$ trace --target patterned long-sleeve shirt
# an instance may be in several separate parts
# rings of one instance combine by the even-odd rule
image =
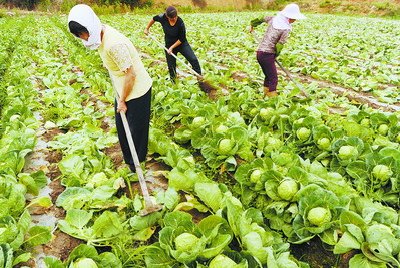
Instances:
[[[269,16],[267,16],[262,20],[253,20],[252,23],[253,26],[257,26],[263,22],[265,22],[269,24],[267,29],[262,40],[259,45],[257,51],[260,51],[270,53],[276,53],[276,44],[278,43],[283,44],[286,42],[289,35],[290,31],[289,29],[277,29],[273,27],[273,25],[272,21],[273,17]]]

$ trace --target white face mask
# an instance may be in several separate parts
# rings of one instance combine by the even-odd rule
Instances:
[[[101,41],[100,34],[97,39],[95,35],[90,35],[88,39],[88,41],[84,40],[82,40],[83,45],[88,48],[92,50],[94,50],[98,49],[101,44]]]

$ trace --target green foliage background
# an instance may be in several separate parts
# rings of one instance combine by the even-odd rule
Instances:
[[[0,6],[8,8],[20,8],[24,9],[67,13],[71,7],[77,4],[82,3],[88,4],[92,6],[98,14],[110,14],[130,12],[139,8],[156,8],[165,5],[156,0],[0,0]],[[396,18],[400,18],[400,2],[392,0],[297,0],[296,3],[299,4],[302,10],[308,13],[328,13],[352,15],[381,16]],[[247,0],[242,4],[229,7],[224,5],[218,6],[215,1],[207,0],[189,0],[185,1],[180,1],[180,12],[215,11],[226,11],[251,10],[280,10],[286,5],[293,2],[292,0]]]

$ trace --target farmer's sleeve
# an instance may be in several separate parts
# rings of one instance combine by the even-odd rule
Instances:
[[[283,32],[278,42],[278,43],[282,44],[286,43],[287,40],[289,36],[290,32],[290,30],[287,30]]]
[[[186,30],[184,22],[182,21],[181,25],[180,26],[178,38],[181,42],[182,43],[186,42],[187,41],[186,36]]]
[[[108,53],[118,67],[120,71],[125,72],[128,68],[132,66],[132,62],[129,51],[126,45],[124,44],[118,44],[116,45],[115,45],[110,48]]]
[[[268,16],[264,17],[264,22],[267,22],[265,23],[270,24],[271,23],[273,18],[275,17],[272,16]]]
[[[154,21],[161,22],[161,20],[164,14],[160,14],[153,17],[153,19]]]

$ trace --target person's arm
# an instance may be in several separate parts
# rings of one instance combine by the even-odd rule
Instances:
[[[152,18],[149,22],[144,31],[144,32],[147,36],[149,34],[149,30],[151,26],[155,23],[155,20]]]
[[[287,40],[289,36],[290,31],[285,31],[281,36],[277,44],[276,45],[276,56],[279,56],[283,48],[283,47]]]
[[[118,44],[113,46],[112,46],[108,52],[108,54],[117,66],[119,70],[125,74],[124,84],[118,100],[117,101],[118,105],[117,106],[117,112],[126,112],[127,108],[126,103],[125,104],[127,97],[131,94],[136,79],[136,75],[133,69],[131,56],[128,47],[124,44]]]
[[[180,25],[179,33],[178,38],[178,39],[172,46],[168,48],[168,53],[171,54],[172,54],[173,49],[177,47],[183,43],[187,41],[186,36],[186,30],[184,22],[182,21]]]
[[[177,47],[183,43],[178,39],[172,46],[171,45],[169,49],[168,47],[168,53],[171,54],[172,54],[173,49]]]
[[[286,43],[289,36],[290,32],[291,31],[287,30],[283,33],[282,34],[278,42],[278,43],[282,44],[282,45]]]
[[[126,99],[132,91],[136,78],[132,65],[130,67],[125,70],[125,77],[124,84],[120,97],[118,101],[117,112],[124,112],[124,114],[127,110],[126,101]]]

